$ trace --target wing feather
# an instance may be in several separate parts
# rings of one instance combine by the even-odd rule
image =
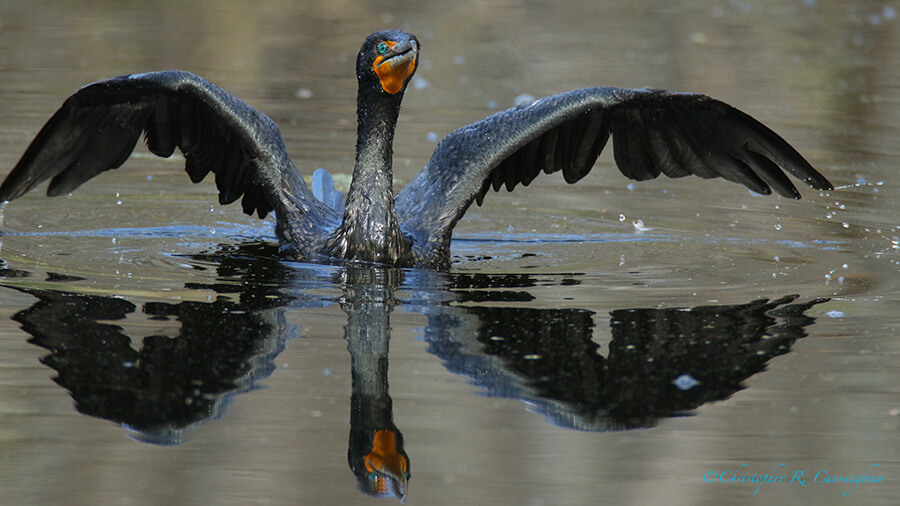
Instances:
[[[220,88],[193,74],[179,71],[165,71],[117,77],[87,85],[68,98],[41,130],[0,188],[0,200],[12,200],[49,178],[48,195],[66,194],[100,173],[120,167],[132,153],[142,132],[150,152],[163,157],[171,156],[177,147],[185,157],[185,170],[195,184],[214,172],[220,203],[228,204],[241,198],[244,212],[262,217],[274,210],[291,214],[293,219],[311,219],[317,226],[297,226],[294,235],[303,230],[316,231],[324,223],[335,225],[340,216],[315,198],[290,161],[279,129],[270,118]]]
[[[785,197],[800,198],[785,172],[820,190],[832,189],[831,183],[819,173],[787,142],[752,117],[724,103],[703,95],[647,89],[633,90],[606,87],[575,90],[514,107],[452,132],[438,144],[429,162],[397,196],[396,206],[402,229],[413,238],[416,255],[437,264],[447,259],[452,229],[474,200],[480,205],[489,189],[530,184],[539,173],[562,172],[566,182],[575,183],[589,172],[611,135],[616,164],[625,176],[637,180],[653,179],[662,174],[672,177],[695,175],[704,178],[721,177],[744,185],[758,193],[767,194],[774,190]]]

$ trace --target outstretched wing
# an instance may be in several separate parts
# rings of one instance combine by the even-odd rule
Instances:
[[[338,215],[315,199],[289,159],[279,129],[270,118],[222,89],[191,73],[179,71],[165,71],[117,77],[87,85],[68,98],[37,135],[18,163],[0,187],[0,201],[15,199],[45,180],[51,179],[46,193],[51,196],[69,193],[86,181],[102,172],[120,167],[131,154],[143,131],[150,152],[168,158],[178,147],[186,159],[185,169],[194,183],[199,182],[210,172],[214,172],[220,203],[227,204],[241,198],[244,212],[262,217],[271,211],[322,216],[337,220]]]
[[[672,177],[695,175],[705,178],[721,177],[744,185],[757,193],[768,194],[773,190],[786,197],[799,198],[799,193],[784,172],[789,173],[813,187],[821,190],[832,189],[831,184],[782,138],[752,117],[724,103],[703,95],[647,89],[634,90],[605,87],[580,89],[548,97],[495,114],[451,133],[438,144],[430,161],[396,197],[397,211],[404,232],[411,235],[420,255],[427,257],[432,250],[449,248],[450,232],[474,200],[480,203],[490,188],[497,190],[504,185],[510,191],[518,184],[528,185],[540,172],[551,173],[561,170],[567,183],[575,183],[588,173],[612,134],[615,162],[624,175],[634,180],[648,180],[663,174]]]

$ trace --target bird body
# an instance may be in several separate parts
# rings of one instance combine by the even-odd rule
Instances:
[[[344,205],[318,200],[289,158],[280,131],[272,119],[197,75],[181,71],[165,71],[117,77],[88,85],[75,92],[47,122],[0,187],[0,200],[15,199],[48,178],[48,196],[66,194],[97,174],[123,165],[143,132],[150,152],[168,157],[178,148],[186,159],[185,169],[194,183],[214,172],[220,203],[227,204],[240,199],[244,212],[265,217],[270,211],[276,215],[276,232],[286,255],[305,260],[338,259],[441,269],[450,267],[450,241],[453,228],[473,202],[480,204],[488,191],[530,184],[539,174],[561,171],[567,183],[576,183],[588,173],[611,137],[616,165],[626,177],[637,180],[695,175],[705,178],[721,177],[744,185],[758,193],[800,198],[785,172],[820,190],[832,189],[831,184],[782,138],[744,112],[704,95],[647,89],[587,88],[558,94],[502,111],[452,132],[440,142],[424,168],[395,196],[392,184],[393,139],[403,95],[418,66],[419,42],[413,35],[393,29],[368,36],[357,58],[358,93],[356,162]]]

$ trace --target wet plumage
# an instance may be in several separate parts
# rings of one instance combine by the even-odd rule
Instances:
[[[443,269],[449,268],[451,233],[472,202],[481,203],[488,191],[530,184],[540,173],[560,172],[569,184],[584,178],[610,139],[616,164],[624,175],[634,180],[695,175],[705,178],[721,177],[744,185],[757,193],[799,198],[799,193],[785,172],[819,190],[832,189],[831,184],[782,138],[747,114],[704,95],[648,89],[587,88],[554,95],[503,111],[452,132],[438,144],[429,162],[395,197],[392,186],[393,137],[404,92],[418,65],[419,43],[413,35],[393,30],[370,34],[357,57],[358,99],[358,134],[352,182],[343,205],[328,206],[314,195],[288,157],[280,131],[270,118],[212,83],[185,71],[167,71],[123,76],[87,85],[72,95],[44,126],[0,188],[0,200],[13,200],[49,178],[48,195],[67,194],[97,174],[123,165],[143,133],[150,152],[167,157],[177,149],[183,153],[189,178],[197,183],[213,172],[222,205],[240,200],[245,213],[263,216],[274,211],[277,235],[286,253],[304,260],[334,258]]]

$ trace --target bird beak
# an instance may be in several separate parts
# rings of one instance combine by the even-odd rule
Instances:
[[[418,55],[418,44],[414,39],[406,43],[390,45],[390,53],[377,57],[372,67],[378,77],[385,92],[395,94],[403,90],[408,80],[415,71]]]

